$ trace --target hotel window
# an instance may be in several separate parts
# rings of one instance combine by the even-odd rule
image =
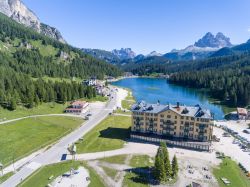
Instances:
[[[174,127],[175,131],[177,128],[175,125]]]
[[[171,115],[167,115],[167,118],[171,118]]]
[[[186,117],[186,120],[189,120],[189,117]]]
[[[175,119],[177,119],[177,116],[175,116]]]
[[[181,125],[182,124],[185,122],[181,121]]]
[[[196,129],[196,132],[198,132],[198,129]]]
[[[174,132],[174,135],[176,135],[176,132]]]
[[[164,118],[164,115],[162,114],[159,116],[162,118]]]
[[[160,119],[160,122],[164,122],[164,120],[162,119]]]
[[[177,124],[177,121],[174,121],[175,124]]]
[[[184,119],[184,116],[181,116],[181,119]]]
[[[195,118],[193,117],[191,117],[191,119],[193,122]]]
[[[197,121],[199,121],[199,118],[197,118]]]

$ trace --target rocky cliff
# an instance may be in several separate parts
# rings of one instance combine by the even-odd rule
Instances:
[[[64,43],[65,41],[59,31],[55,28],[45,24],[41,23],[38,17],[28,8],[25,5],[21,0],[0,0],[0,12],[11,18],[19,23],[31,28],[38,32],[43,34],[47,36],[58,40]]]

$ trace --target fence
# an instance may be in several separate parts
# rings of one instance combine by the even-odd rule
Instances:
[[[177,140],[179,141],[170,140],[163,138],[159,137],[145,136],[131,133],[130,137],[132,140],[136,140],[150,142],[155,143],[164,142],[168,145],[176,147],[184,148],[189,149],[201,151],[206,151],[210,152],[211,151],[210,146],[211,148],[211,143],[207,142],[199,142],[181,141]]]

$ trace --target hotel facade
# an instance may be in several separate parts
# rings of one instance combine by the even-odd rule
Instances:
[[[132,125],[131,129],[132,133],[138,134],[149,135],[158,135],[167,139],[198,141],[201,142],[209,142],[212,140],[213,130],[213,117],[210,111],[202,108],[198,105],[194,106],[185,106],[178,103],[174,106],[175,105],[162,105],[158,103],[156,104],[150,104],[142,101],[133,105],[131,109],[132,111]]]

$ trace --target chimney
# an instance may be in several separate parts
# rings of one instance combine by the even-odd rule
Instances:
[[[177,108],[179,108],[180,104],[181,103],[177,102]]]

